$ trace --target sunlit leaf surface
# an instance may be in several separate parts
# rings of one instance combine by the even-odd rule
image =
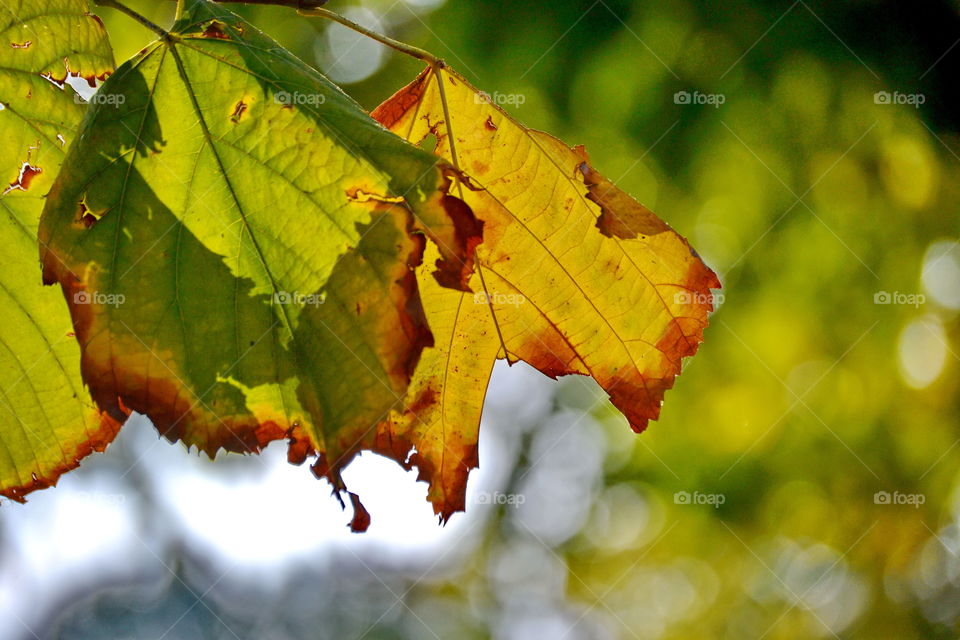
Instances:
[[[148,415],[163,434],[214,455],[218,449],[254,453],[272,439],[291,438],[291,458],[300,462],[312,451],[320,455],[315,469],[341,488],[338,467],[374,437],[372,427],[401,401],[422,349],[432,343],[419,299],[414,268],[421,263],[426,240],[420,228],[438,241],[446,259],[428,267],[438,280],[457,287],[469,273],[469,211],[439,190],[447,184],[435,157],[386,132],[335,86],[224,8],[196,0],[172,31],[119,68],[102,89],[50,198],[41,228],[45,280],[60,283],[73,315],[82,352],[82,373],[100,408],[120,421],[132,410]],[[452,218],[446,209],[460,205]]]
[[[431,484],[430,498],[442,519],[463,508],[467,472],[477,465],[477,441],[480,415],[490,371],[497,356],[525,361],[551,377],[579,373],[596,379],[638,432],[659,415],[663,396],[680,372],[682,359],[697,352],[712,304],[711,289],[721,285],[681,235],[595,171],[582,147],[571,149],[552,136],[525,128],[449,68],[441,72],[450,118],[445,112],[437,76],[430,68],[376,110],[373,115],[393,131],[417,144],[434,134],[438,153],[470,176],[458,193],[484,223],[484,242],[477,250],[478,268],[470,283],[473,294],[440,288],[424,270],[420,275],[421,292],[437,347],[426,352],[409,391],[404,411],[384,424],[382,444],[385,450],[417,448],[411,461]]]
[[[3,310],[0,326],[0,494],[19,501],[28,492],[54,484],[61,473],[75,467],[86,454],[105,447],[120,426],[111,416],[100,417],[80,379],[79,354],[69,314],[58,291],[41,287],[37,263],[36,234],[43,203],[86,109],[78,95],[65,81],[69,77],[93,84],[113,69],[112,55],[104,27],[88,13],[85,0],[55,0],[48,2],[6,2],[0,10],[0,190],[0,236],[4,239],[0,258],[0,306]]]

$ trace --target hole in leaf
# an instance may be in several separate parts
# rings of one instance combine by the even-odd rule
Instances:
[[[3,191],[3,196],[15,190],[20,190],[24,191],[28,190],[32,181],[37,174],[42,173],[42,168],[31,164],[31,154],[39,148],[39,141],[34,145],[28,147],[26,160],[21,165],[17,178]]]
[[[27,161],[22,164],[17,179],[9,184],[9,186],[3,191],[4,195],[15,190],[20,190],[24,191],[28,190],[33,179],[37,174],[42,173],[42,168],[32,165]]]

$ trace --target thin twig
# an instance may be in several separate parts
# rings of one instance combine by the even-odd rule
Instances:
[[[169,39],[171,35],[168,31],[157,25],[142,15],[115,0],[93,0],[96,5],[112,8],[125,14],[165,39]]]
[[[442,70],[446,65],[442,60],[422,49],[398,41],[363,27],[334,12],[324,9],[315,9],[309,11],[299,10],[300,15],[323,17],[333,20],[361,34],[371,38],[402,53],[428,63],[436,79],[446,126],[452,164],[458,173],[462,173],[457,152],[451,114],[448,104]],[[475,264],[482,288],[486,295],[487,301],[504,356],[511,364],[513,363],[493,307],[492,300],[485,279],[479,256]],[[462,183],[458,179],[457,187],[461,201],[463,200]]]
[[[437,81],[440,98],[446,125],[452,163],[457,172],[461,173],[455,138],[452,131],[452,121],[441,71],[446,65],[444,61],[423,49],[399,41],[366,28],[339,14],[321,7],[328,0],[213,0],[219,3],[249,4],[283,6],[294,8],[302,15],[309,17],[322,17],[333,21],[406,55],[428,63]],[[115,8],[125,13],[168,39],[170,34],[145,18],[113,0],[93,0],[96,4]],[[499,324],[497,320],[479,259],[475,263],[482,287],[487,296],[488,306],[506,359],[510,362],[510,356]],[[463,200],[462,185],[458,179],[457,186],[461,200]],[[183,6],[183,0],[177,0],[179,15]]]
[[[407,44],[368,29],[335,12],[322,8],[329,0],[213,0],[219,4],[236,4],[282,6],[293,8],[301,15],[309,17],[322,17],[339,23],[359,33],[407,55],[441,68],[445,65],[443,61],[423,49]],[[101,0],[105,3],[114,0]]]
[[[430,53],[422,49],[396,40],[368,29],[330,10],[319,8],[297,10],[301,15],[313,17],[323,17],[339,23],[346,27],[407,55],[428,63],[433,67],[444,67],[445,63]]]
[[[219,4],[238,4],[255,5],[278,6],[289,7],[298,10],[311,10],[319,8],[325,5],[330,0],[212,0]],[[171,0],[181,5],[183,4],[182,0]]]
[[[290,7],[299,10],[311,10],[319,8],[326,4],[329,0],[215,0],[216,2],[240,4],[248,4],[271,5]]]

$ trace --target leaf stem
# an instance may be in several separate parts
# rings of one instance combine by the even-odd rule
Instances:
[[[372,31],[332,11],[319,9],[299,10],[300,15],[325,17],[341,24],[361,34],[371,38],[402,53],[428,63],[436,79],[445,121],[452,165],[457,172],[462,173],[456,148],[456,143],[442,70],[446,65],[443,60],[420,48],[400,42],[389,37]],[[483,272],[481,262],[478,256],[475,264],[482,288],[487,295],[488,304],[504,356],[511,365],[513,363],[493,307]],[[461,201],[463,200],[462,185],[458,179],[457,186]]]
[[[219,3],[246,4],[270,5],[290,7],[299,10],[311,10],[316,9],[326,4],[329,0],[213,0]]]
[[[115,9],[125,14],[139,23],[148,29],[158,34],[164,39],[170,39],[170,33],[161,27],[157,25],[142,15],[115,0],[93,0],[94,4]]]
[[[301,15],[323,17],[339,23],[361,34],[407,55],[428,63],[437,81],[438,88],[446,126],[452,164],[455,170],[462,174],[457,151],[450,110],[448,104],[442,70],[446,65],[444,61],[422,49],[396,40],[385,35],[374,32],[330,10],[319,8],[306,10],[302,9],[298,10]],[[488,305],[504,355],[509,363],[513,363],[493,307],[483,272],[482,266],[478,256],[475,264],[482,288],[487,295]],[[457,186],[461,201],[463,199],[462,185],[458,179]]]
[[[382,34],[377,33],[358,24],[335,12],[321,8],[311,8],[309,9],[298,9],[298,13],[305,16],[327,18],[398,51],[407,55],[428,63],[433,67],[443,68],[445,63],[430,53],[422,49],[399,41]],[[295,2],[299,0],[291,0]]]

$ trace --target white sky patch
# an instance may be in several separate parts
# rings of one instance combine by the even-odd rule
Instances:
[[[337,23],[330,23],[325,32],[315,40],[314,47],[317,62],[329,78],[337,83],[348,84],[359,82],[369,77],[381,68],[386,51],[383,45],[344,26]],[[350,7],[344,11],[345,17],[377,33],[384,33],[383,25],[375,13],[363,7]]]
[[[934,382],[943,371],[948,353],[947,344],[947,337],[942,323],[936,315],[928,314],[912,321],[904,327],[899,339],[898,350],[898,361],[901,376],[908,386],[917,389],[925,388]]]
[[[953,240],[943,240],[932,243],[928,248],[924,256],[922,279],[925,290],[940,305],[953,310],[960,309],[960,242]]]
[[[349,491],[359,494],[373,521],[366,534],[352,534],[347,527],[353,513],[349,503],[343,511],[326,481],[314,478],[306,465],[298,467],[287,463],[285,447],[272,445],[259,457],[267,467],[265,475],[255,474],[247,480],[241,475],[224,476],[207,473],[201,468],[181,471],[165,479],[167,506],[178,518],[189,540],[199,542],[213,550],[228,565],[268,566],[305,560],[333,542],[355,545],[383,544],[398,547],[419,547],[435,545],[450,537],[458,527],[453,523],[445,528],[439,526],[426,497],[426,484],[416,482],[416,471],[407,472],[394,462],[368,452],[355,459],[343,473]]]
[[[415,10],[431,10],[442,6],[445,2],[445,0],[404,0],[404,3]]]
[[[113,477],[102,473],[80,476],[75,472],[60,479],[57,489],[34,492],[26,505],[4,504],[5,517],[0,526],[6,551],[0,577],[0,617],[6,620],[20,620],[20,624],[0,624],[0,639],[31,637],[24,629],[39,625],[48,612],[37,603],[49,604],[60,594],[82,582],[133,575],[140,567],[132,561],[142,549],[134,511],[137,498],[118,491]]]
[[[85,78],[75,75],[68,75],[65,81],[65,84],[72,88],[84,101],[89,101],[90,97],[95,94],[97,90],[102,83],[98,82],[98,87],[91,87]]]
[[[342,474],[348,488],[360,495],[373,520],[365,534],[350,533],[351,508],[342,511],[327,482],[315,478],[307,467],[287,464],[285,443],[275,442],[259,456],[220,455],[215,462],[162,438],[144,417],[132,417],[110,448],[63,477],[56,488],[34,492],[25,506],[4,500],[0,514],[0,538],[5,541],[0,563],[0,619],[22,619],[26,625],[40,627],[58,596],[76,587],[110,578],[135,581],[150,576],[168,577],[169,549],[184,545],[226,571],[251,575],[262,581],[283,581],[298,565],[325,566],[336,557],[427,568],[435,572],[447,571],[475,550],[497,505],[478,499],[504,491],[518,448],[520,434],[540,423],[550,414],[555,383],[522,363],[510,368],[500,361],[494,369],[480,439],[481,469],[470,474],[466,513],[457,513],[443,528],[426,499],[427,485],[389,459],[367,452],[356,458]],[[22,640],[23,625],[0,625],[0,640]],[[139,509],[148,505],[152,515],[141,523]],[[142,495],[152,496],[156,503],[142,502]]]

